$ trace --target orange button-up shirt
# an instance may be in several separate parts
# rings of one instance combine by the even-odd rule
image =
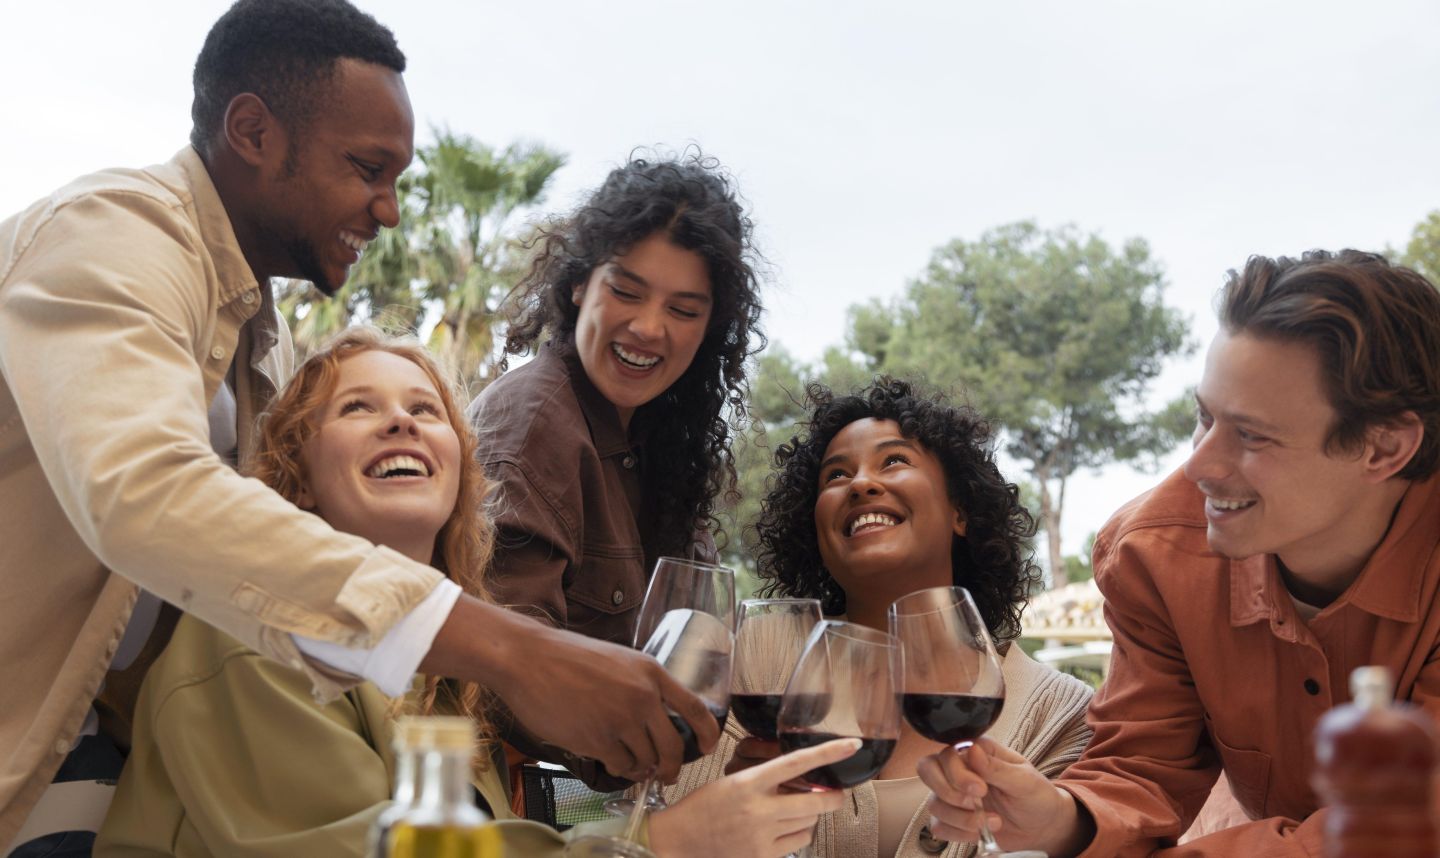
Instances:
[[[1085,755],[1056,782],[1083,803],[1096,820],[1097,834],[1082,858],[1149,855],[1282,856],[1320,855],[1324,811],[1310,786],[1314,727],[1325,710],[1349,700],[1348,675],[1362,665],[1386,665],[1397,679],[1396,695],[1440,717],[1440,612],[1431,610],[1440,580],[1440,476],[1409,487],[1386,536],[1352,585],[1308,623],[1299,616],[1271,555],[1231,561],[1209,550],[1201,493],[1179,471],[1116,513],[1095,540],[1094,567],[1115,641],[1111,673],[1089,709],[1094,738]],[[1222,769],[1251,822],[1175,847],[1175,841],[1197,814]]]

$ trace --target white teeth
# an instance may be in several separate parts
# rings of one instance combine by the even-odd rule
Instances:
[[[889,527],[898,524],[899,520],[890,515],[882,513],[868,513],[860,516],[851,523],[847,536],[852,536],[863,529],[873,527]]]
[[[341,231],[339,235],[341,242],[354,251],[363,254],[368,242],[357,235],[347,231]]]
[[[430,472],[423,460],[407,455],[396,455],[381,460],[366,471],[366,476],[373,478],[385,478],[399,472],[409,472],[404,475],[417,474],[424,477],[430,476]]]
[[[1207,499],[1211,506],[1220,510],[1235,510],[1247,508],[1257,502],[1253,500],[1224,500],[1212,497]]]
[[[618,344],[612,344],[612,351],[624,362],[637,368],[648,368],[658,363],[662,359],[658,356],[644,356],[628,351]]]

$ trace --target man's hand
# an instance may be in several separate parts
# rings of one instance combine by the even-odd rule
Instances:
[[[1079,811],[1072,795],[1054,786],[1023,756],[991,739],[983,738],[973,743],[961,743],[921,759],[917,767],[918,776],[935,793],[930,800],[931,831],[939,840],[978,841],[982,797],[988,797],[987,822],[1000,845],[1007,849],[1039,849],[1056,858],[1079,854],[1093,837],[1094,831],[1088,815]]]
[[[653,658],[637,651],[557,629],[464,595],[442,627],[420,668],[424,672],[479,682],[498,696],[530,734],[582,756],[599,760],[610,772],[638,781],[653,772],[663,780],[673,780],[681,767],[682,740],[666,714],[671,709],[691,724],[702,752],[712,751],[720,733],[718,725],[701,700],[674,680]]]
[[[649,834],[650,848],[661,858],[730,858],[735,855],[774,858],[799,850],[810,842],[818,815],[839,809],[843,804],[843,791],[793,792],[782,786],[814,768],[850,757],[861,745],[857,739],[837,739],[815,747],[797,751],[710,783],[651,818]]]

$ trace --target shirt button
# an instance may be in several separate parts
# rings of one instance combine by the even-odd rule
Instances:
[[[1313,696],[1318,695],[1321,689],[1319,684],[1314,678],[1307,678],[1304,682],[1304,687],[1307,693]]]
[[[618,606],[624,601],[624,594],[623,589],[617,588],[612,594],[612,603],[614,606]]]
[[[247,305],[253,304],[256,299],[254,291],[246,291],[241,297],[242,302]]]
[[[225,350],[217,345],[210,352],[212,358],[219,361],[225,357]]]
[[[622,464],[625,469],[634,469],[637,461],[636,458],[633,454],[627,453],[622,459]]]

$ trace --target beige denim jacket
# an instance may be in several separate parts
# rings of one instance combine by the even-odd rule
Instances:
[[[9,843],[72,744],[120,640],[140,585],[263,653],[305,670],[317,695],[329,700],[358,681],[304,662],[289,633],[351,645],[371,645],[439,582],[439,572],[353,536],[340,534],[224,464],[211,450],[206,410],[234,361],[241,451],[249,449],[257,414],[292,368],[288,332],[277,322],[267,285],[257,285],[201,158],[188,146],[168,163],[143,170],[116,170],[87,175],[0,224],[0,565],[5,597],[0,600],[0,843]]]

